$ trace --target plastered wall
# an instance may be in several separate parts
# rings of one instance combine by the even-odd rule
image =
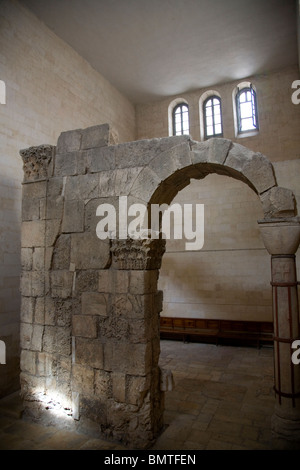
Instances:
[[[19,333],[18,329],[20,300],[19,286],[20,262],[21,182],[23,178],[22,163],[19,153],[20,149],[43,143],[55,144],[61,131],[104,123],[109,123],[117,132],[119,142],[135,140],[135,110],[131,103],[115,89],[72,49],[62,41],[16,1],[1,0],[0,11],[0,79],[4,81],[6,86],[6,104],[0,104],[0,271],[0,338],[6,342],[7,364],[0,367],[0,397],[19,387],[18,367],[19,357]]]

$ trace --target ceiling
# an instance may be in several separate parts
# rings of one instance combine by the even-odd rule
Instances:
[[[266,73],[280,68],[298,63],[297,41],[296,0],[19,0],[22,4],[28,8],[54,32],[74,49],[119,90],[134,103],[143,103],[256,74]]]

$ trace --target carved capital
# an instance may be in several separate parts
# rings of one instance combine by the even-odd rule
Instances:
[[[51,176],[52,172],[54,154],[55,150],[55,146],[47,145],[39,145],[41,146],[32,147],[20,151],[20,154],[23,160],[24,183],[37,181],[38,180],[44,180]]]
[[[143,270],[160,269],[162,257],[165,251],[165,240],[153,239],[148,238],[146,239],[133,239],[129,238],[125,240],[112,240],[111,250],[113,257],[113,266],[121,270]]]

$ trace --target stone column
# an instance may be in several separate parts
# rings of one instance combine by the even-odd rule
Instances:
[[[292,361],[292,345],[294,341],[300,338],[299,323],[299,311],[295,254],[300,242],[300,218],[292,218],[288,219],[274,219],[259,221],[260,229],[264,243],[271,256],[271,280],[273,299],[274,345],[274,388],[276,400],[275,409],[272,419],[272,444],[275,449],[299,449],[300,445],[300,365],[295,365]]]

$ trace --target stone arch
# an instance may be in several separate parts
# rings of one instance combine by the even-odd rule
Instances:
[[[141,199],[148,204],[155,203],[165,203],[169,204],[178,192],[189,184],[191,178],[201,179],[211,173],[229,176],[244,182],[257,194],[261,202],[265,218],[292,217],[297,214],[295,198],[292,191],[278,186],[272,163],[262,153],[254,152],[243,146],[224,138],[214,138],[204,142],[193,141],[188,137],[180,137],[179,143],[166,151],[156,155],[140,173],[130,191],[130,195]]]

